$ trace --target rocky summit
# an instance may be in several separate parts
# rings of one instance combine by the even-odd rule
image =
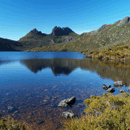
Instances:
[[[69,33],[74,32],[68,27],[63,27],[63,28],[55,26],[52,30],[51,35],[56,36],[69,35]]]
[[[39,31],[35,28],[29,32],[30,34],[37,35],[44,35],[45,36],[47,34],[40,32],[42,31]]]
[[[122,20],[121,19],[117,25],[118,26],[120,26],[128,23],[130,26],[130,17],[126,16],[128,17],[124,17]]]

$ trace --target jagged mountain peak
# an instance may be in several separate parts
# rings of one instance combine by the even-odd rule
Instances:
[[[38,32],[38,31],[35,27],[34,29],[29,32],[35,33]]]
[[[130,17],[128,16],[126,17],[125,17],[121,20],[120,21],[117,25],[118,26],[125,25],[123,24],[129,23],[130,25]]]
[[[69,35],[70,32],[74,32],[68,27],[61,27],[63,28],[55,26],[52,30],[51,35],[55,36],[68,35]]]
[[[44,34],[40,31],[39,31],[35,28],[28,33],[30,33],[36,35],[42,35]]]

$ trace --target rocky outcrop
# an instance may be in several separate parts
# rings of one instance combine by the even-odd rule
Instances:
[[[122,21],[121,19],[120,22],[116,25],[119,26],[123,25],[127,23],[130,24],[130,17],[126,16],[128,17],[124,17]]]
[[[101,26],[98,30],[99,31],[104,29],[107,28],[113,24],[105,24]]]
[[[74,32],[68,27],[63,27],[63,28],[55,26],[52,30],[51,35],[56,36],[68,35],[72,32]]]
[[[66,37],[62,37],[62,42],[67,42],[73,40],[75,38],[72,36],[64,36]]]
[[[98,32],[98,30],[95,30],[88,32],[80,34],[84,36],[89,35],[96,35]]]
[[[65,107],[70,106],[71,108],[76,101],[76,97],[70,97],[72,98],[65,99],[61,101],[58,105],[60,107]]]

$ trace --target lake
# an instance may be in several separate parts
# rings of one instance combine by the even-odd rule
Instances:
[[[6,117],[9,115],[15,119],[26,122],[30,125],[31,129],[41,130],[42,129],[50,130],[61,129],[63,128],[62,123],[65,120],[61,115],[63,111],[71,111],[80,117],[85,107],[83,103],[84,99],[90,98],[90,95],[97,95],[101,96],[108,91],[102,89],[102,84],[113,85],[114,81],[118,80],[122,80],[127,86],[120,88],[115,88],[115,92],[113,94],[115,95],[119,93],[118,90],[123,88],[124,90],[128,89],[130,74],[129,70],[125,68],[119,68],[114,64],[110,65],[109,63],[85,58],[83,54],[75,52],[0,52],[0,110],[3,116]],[[58,107],[58,103],[62,100],[73,96],[76,96],[76,103],[72,107],[62,108]],[[121,66],[126,66],[123,62]]]

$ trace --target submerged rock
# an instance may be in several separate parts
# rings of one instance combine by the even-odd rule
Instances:
[[[118,91],[121,93],[122,93],[126,92],[122,89]]]
[[[114,92],[115,90],[115,88],[113,87],[108,89],[107,88],[107,92]]]
[[[111,85],[107,86],[108,85],[103,84],[103,89],[108,90],[106,89],[111,88]]]
[[[60,107],[64,107],[71,106],[72,108],[72,106],[76,101],[76,97],[70,97],[72,98],[65,99],[61,101],[58,105]]]
[[[7,105],[8,113],[12,113],[18,110],[16,107],[9,105],[8,107]]]
[[[70,112],[66,111],[67,112],[63,112],[62,115],[63,116],[66,118],[72,118],[76,117],[76,115]]]
[[[15,108],[12,106],[8,106],[8,108],[7,106],[8,110],[13,110]]]

